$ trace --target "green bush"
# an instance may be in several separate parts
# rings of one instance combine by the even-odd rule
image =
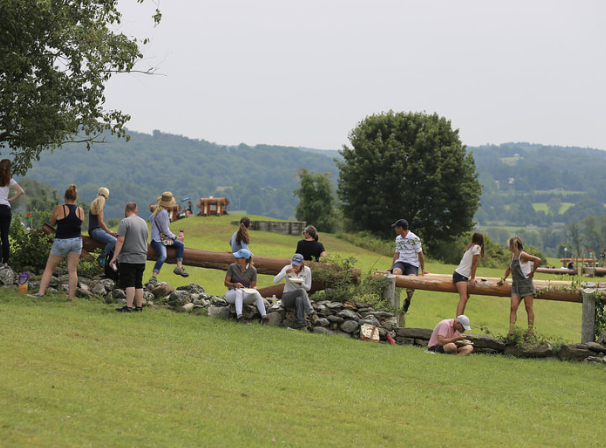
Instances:
[[[44,268],[52,243],[51,238],[38,229],[27,230],[22,224],[23,215],[19,213],[15,213],[12,220],[9,235],[11,244],[10,261],[11,266],[16,270],[21,270],[27,267],[36,272]]]
[[[388,285],[388,280],[382,276],[371,278],[370,272],[365,275],[361,275],[355,270],[354,265],[356,260],[353,257],[344,259],[337,254],[327,256],[322,259],[324,265],[314,267],[312,273],[314,281],[323,283],[327,287],[322,291],[317,292],[311,296],[316,301],[328,300],[337,302],[356,301],[368,304],[376,309],[394,311],[389,303],[383,299],[383,290]]]

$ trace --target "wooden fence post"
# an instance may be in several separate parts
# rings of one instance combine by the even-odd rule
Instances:
[[[582,337],[581,343],[595,342],[595,309],[596,307],[595,300],[592,294],[593,290],[591,289],[584,289],[582,292],[582,333],[581,337]]]
[[[392,274],[386,274],[385,277],[391,282],[383,289],[383,298],[390,301],[392,307],[396,309],[400,309],[400,294],[401,288],[396,288],[396,276]],[[405,327],[405,315],[400,313],[399,318],[399,327]]]

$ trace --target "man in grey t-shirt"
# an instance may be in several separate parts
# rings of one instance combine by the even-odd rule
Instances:
[[[148,244],[147,242],[149,234],[147,223],[141,218],[137,216],[138,211],[137,204],[133,202],[129,202],[126,206],[125,211],[125,218],[120,222],[117,233],[117,240],[114,252],[114,256],[110,263],[112,267],[116,266],[116,260],[119,259],[120,275],[120,286],[126,291],[126,306],[116,309],[116,311],[123,312],[133,312],[133,299],[136,299],[136,307],[134,311],[142,311],[143,295],[143,284],[142,280],[147,258]]]

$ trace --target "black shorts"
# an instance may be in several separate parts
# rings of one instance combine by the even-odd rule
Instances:
[[[145,269],[145,264],[139,264],[119,263],[119,269],[120,277],[119,282],[122,289],[133,287],[136,289],[143,289],[143,284],[142,280]]]
[[[463,282],[467,282],[469,280],[468,278],[463,276],[457,272],[455,271],[453,274],[453,283]]]
[[[418,273],[419,267],[406,263],[399,261],[397,261],[393,266],[391,270],[392,274],[395,268],[400,268],[402,271],[402,275],[418,275]]]
[[[430,347],[427,349],[432,352],[441,353],[445,353],[444,350],[443,346],[437,345]]]

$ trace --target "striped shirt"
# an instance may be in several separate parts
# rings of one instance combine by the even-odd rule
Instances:
[[[418,267],[420,266],[418,259],[418,253],[422,252],[422,246],[419,237],[408,230],[407,236],[403,237],[399,234],[396,238],[396,247],[395,252],[399,252],[399,258],[397,261],[409,264]]]

